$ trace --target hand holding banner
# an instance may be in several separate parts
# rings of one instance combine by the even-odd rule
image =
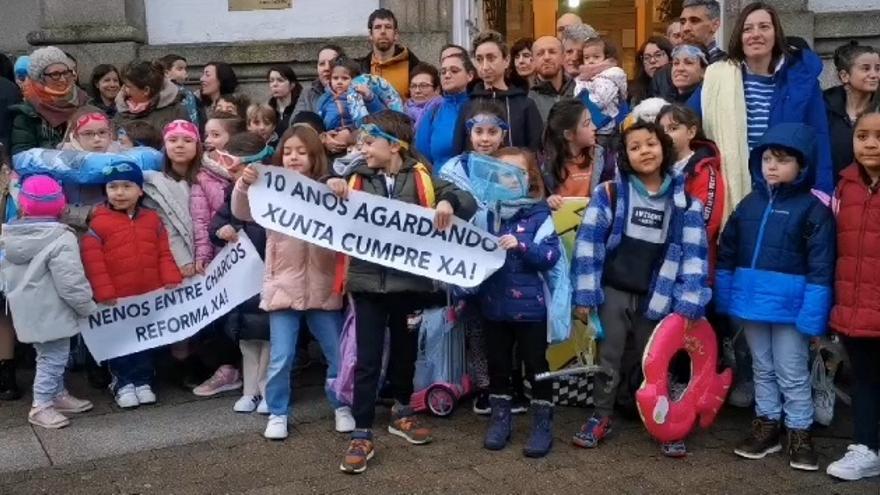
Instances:
[[[496,237],[456,217],[449,229],[440,232],[434,228],[434,211],[424,207],[358,191],[351,191],[347,199],[339,199],[327,186],[295,172],[278,167],[251,165],[257,169],[260,179],[249,188],[248,197],[252,217],[261,226],[350,256],[402,271],[463,287],[476,287],[504,264],[507,253],[498,246]]]
[[[245,233],[241,232],[237,242],[227,244],[205,270],[205,274],[186,279],[182,285],[172,290],[159,289],[146,294],[120,299],[115,306],[100,306],[96,312],[79,320],[79,328],[92,355],[99,362],[174,343],[190,337],[215,320],[261,291],[264,265],[256,249]]]

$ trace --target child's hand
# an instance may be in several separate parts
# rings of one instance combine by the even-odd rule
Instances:
[[[179,269],[181,273],[184,278],[189,278],[195,275],[195,265],[192,263],[180,267],[179,268]]]
[[[562,196],[554,194],[548,197],[547,200],[548,206],[553,210],[557,210],[561,208],[564,204],[564,200]]]
[[[338,197],[343,199],[347,199],[349,194],[349,189],[348,182],[343,179],[339,178],[332,178],[326,182],[329,189]]]
[[[216,235],[219,238],[227,242],[235,242],[238,240],[238,236],[237,232],[234,227],[230,225],[226,225],[217,230]]]
[[[588,323],[590,312],[590,308],[586,307],[576,307],[574,311],[575,317],[585,324]]]
[[[253,184],[257,181],[259,177],[258,173],[254,167],[247,166],[243,171],[241,177],[243,183],[249,186]]]
[[[451,226],[454,212],[451,204],[447,200],[443,200],[436,204],[434,223],[435,229],[442,231],[445,230]]]
[[[195,264],[195,273],[204,275],[203,274],[205,273],[206,264],[202,261],[196,261]]]
[[[518,247],[519,243],[515,236],[510,234],[506,234],[499,238],[499,245],[502,249],[506,250],[510,250]]]
[[[365,85],[358,85],[355,87],[355,91],[362,95],[362,96],[365,101],[372,101],[374,97],[373,93],[369,87]]]

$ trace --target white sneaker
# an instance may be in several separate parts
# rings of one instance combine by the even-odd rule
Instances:
[[[849,445],[848,450],[844,457],[832,463],[827,467],[826,471],[828,475],[844,480],[853,481],[868,477],[880,476],[880,456],[866,446],[861,444],[857,445]]]
[[[356,425],[350,407],[345,406],[335,409],[335,430],[340,433],[349,433],[354,431]]]
[[[144,385],[135,388],[135,393],[137,397],[138,401],[141,405],[155,404],[157,402],[157,398],[150,385]]]
[[[120,408],[127,409],[139,407],[140,403],[133,384],[129,384],[122,387],[116,392],[115,401]]]
[[[264,434],[264,438],[271,440],[283,440],[287,438],[288,434],[288,417],[285,415],[270,415]]]
[[[259,401],[259,396],[244,395],[234,404],[233,411],[240,413],[252,413],[257,409],[257,405]]]
[[[728,398],[728,403],[735,407],[744,408],[748,408],[752,406],[754,402],[754,383],[751,381],[745,381],[741,382],[737,382],[732,389]]]
[[[269,410],[268,405],[265,399],[266,398],[261,398],[257,407],[256,412],[259,414],[265,415],[269,415]]]

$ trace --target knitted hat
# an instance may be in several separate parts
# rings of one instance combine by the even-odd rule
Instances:
[[[73,63],[62,50],[53,46],[47,46],[35,50],[30,56],[30,64],[28,68],[28,74],[31,79],[37,81],[41,79],[45,70],[50,66],[54,64],[63,64],[73,71]]]
[[[53,178],[47,175],[32,175],[24,179],[19,194],[19,207],[23,216],[33,217],[60,218],[67,206],[61,185]]]
[[[135,162],[122,159],[112,161],[103,171],[105,184],[115,181],[129,181],[138,185],[142,189],[144,180],[143,173],[139,166]]]
[[[14,65],[14,72],[16,79],[21,81],[28,77],[28,74],[30,62],[30,57],[25,55],[17,58]]]

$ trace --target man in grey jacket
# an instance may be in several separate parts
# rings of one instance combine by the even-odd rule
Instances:
[[[533,59],[536,69],[536,80],[529,93],[529,97],[535,102],[544,124],[553,105],[562,98],[574,96],[574,81],[567,76],[563,70],[564,58],[562,41],[553,36],[543,36],[534,41],[532,48]]]

